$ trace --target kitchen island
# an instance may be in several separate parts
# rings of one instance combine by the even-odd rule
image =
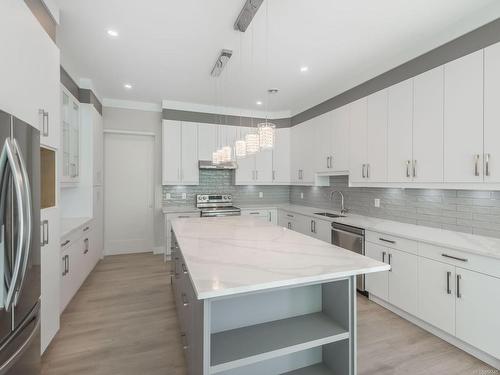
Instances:
[[[222,374],[227,375],[261,375],[284,374],[297,375],[356,374],[356,298],[355,275],[390,270],[388,265],[267,222],[249,217],[179,219],[172,222],[173,250],[172,282],[179,318],[183,345],[190,375]]]

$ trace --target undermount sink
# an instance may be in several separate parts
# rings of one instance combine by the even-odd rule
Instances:
[[[345,215],[341,215],[330,213],[323,212],[319,213],[313,213],[316,215],[325,216],[331,218],[338,218],[345,217]]]

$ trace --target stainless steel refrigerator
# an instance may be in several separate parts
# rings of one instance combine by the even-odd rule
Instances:
[[[40,210],[40,136],[38,130],[5,112],[0,110],[0,265],[3,281],[0,291],[0,375],[26,375],[39,374],[40,370]]]

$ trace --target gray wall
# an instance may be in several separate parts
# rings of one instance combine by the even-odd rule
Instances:
[[[290,186],[238,186],[234,185],[234,171],[228,170],[200,170],[200,184],[196,186],[163,186],[163,197],[164,205],[185,205],[191,207],[195,206],[195,195],[206,193],[227,193],[232,194],[235,205],[258,204],[289,203],[290,193]],[[171,200],[166,200],[166,193],[171,193]],[[187,194],[187,200],[181,199],[183,193]],[[259,192],[263,192],[263,198],[259,198]]]
[[[119,130],[154,133],[155,135],[155,147],[154,154],[155,164],[154,175],[155,197],[155,226],[154,230],[155,236],[155,247],[163,246],[163,215],[161,210],[162,206],[161,169],[161,120],[162,114],[159,112],[153,112],[137,110],[112,108],[110,107],[103,107],[103,118],[104,130]]]
[[[348,187],[348,176],[330,177],[330,187],[291,187],[290,196],[291,203],[306,205],[321,208],[340,208],[340,200],[337,196],[332,203],[329,198],[331,190],[341,190],[346,197],[345,205],[353,213],[402,222],[500,238],[500,192],[455,190],[407,189],[381,188],[360,188]],[[382,199],[380,208],[374,207],[374,198]],[[304,199],[300,197],[300,192],[304,192]]]

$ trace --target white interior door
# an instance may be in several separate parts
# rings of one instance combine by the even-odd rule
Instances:
[[[105,133],[105,238],[104,251],[106,255],[152,251],[153,245],[153,218],[154,196],[153,192],[154,148],[154,137],[146,135],[113,133]]]

